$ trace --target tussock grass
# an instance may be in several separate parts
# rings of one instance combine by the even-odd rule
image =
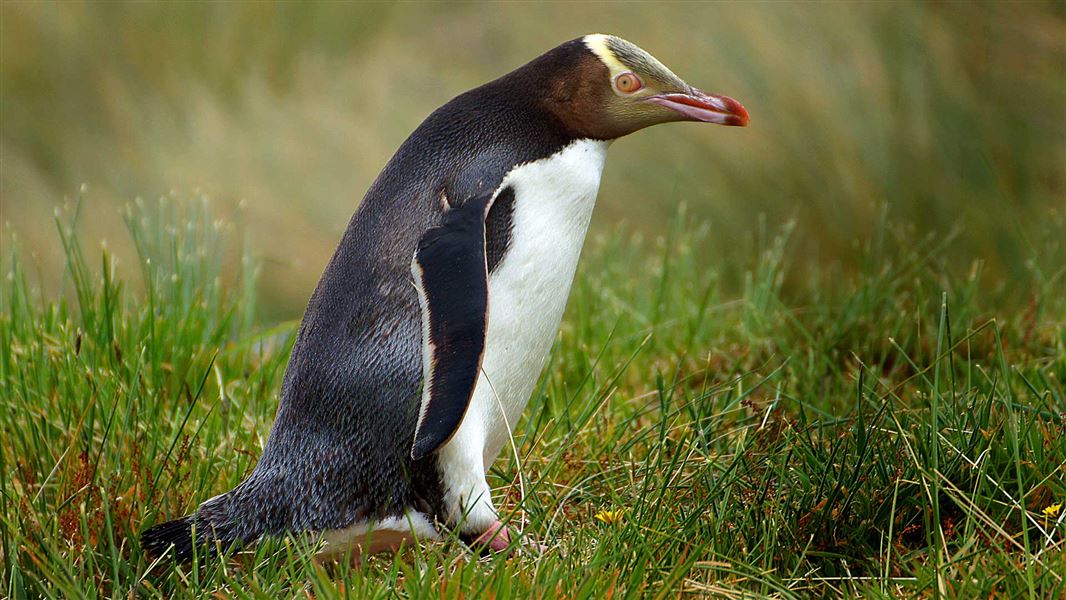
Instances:
[[[229,559],[182,567],[150,565],[135,543],[136,532],[232,487],[253,467],[270,424],[296,323],[256,324],[255,253],[236,242],[234,226],[213,219],[206,202],[167,199],[128,207],[123,216],[140,261],[117,269],[107,248],[87,248],[76,231],[80,203],[58,215],[56,248],[66,260],[60,296],[44,298],[14,233],[6,232],[0,326],[0,393],[3,591],[8,597],[175,596],[307,597],[650,596],[696,595],[795,597],[818,595],[993,597],[1062,597],[1066,511],[1048,509],[1066,500],[1066,288],[1058,216],[1048,216],[1048,236],[1032,239],[1033,257],[1007,288],[983,279],[982,270],[955,273],[939,259],[950,239],[919,238],[883,217],[876,237],[860,245],[858,274],[792,268],[796,232],[789,228],[754,236],[745,263],[708,265],[697,251],[712,233],[680,212],[665,239],[650,241],[623,232],[591,239],[550,364],[518,430],[515,455],[498,459],[492,477],[498,504],[549,550],[476,559],[458,540],[432,544],[353,564],[316,565],[307,540],[271,540]]]

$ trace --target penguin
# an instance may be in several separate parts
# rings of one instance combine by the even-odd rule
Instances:
[[[202,502],[193,514],[149,528],[140,537],[147,555],[180,561],[246,546],[266,536],[302,534],[319,536],[323,556],[350,549],[360,554],[396,548],[403,543],[440,539],[450,531],[483,550],[506,551],[515,536],[502,522],[485,475],[513,431],[544,367],[561,320],[598,191],[607,151],[613,140],[655,124],[684,120],[745,127],[750,117],[739,101],[691,87],[646,51],[618,37],[594,33],[562,44],[506,75],[460,95],[433,112],[400,146],[361,201],[310,299],[284,375],[276,417],[256,468],[235,489]]]

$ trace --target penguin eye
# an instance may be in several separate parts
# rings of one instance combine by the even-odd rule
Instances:
[[[637,75],[631,72],[626,72],[619,75],[615,78],[615,87],[620,93],[630,94],[640,90],[644,87],[642,82]]]

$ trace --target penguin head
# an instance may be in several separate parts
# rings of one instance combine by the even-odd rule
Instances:
[[[614,139],[655,124],[677,121],[698,121],[730,126],[746,126],[750,120],[747,111],[739,102],[729,97],[706,93],[686,83],[658,60],[638,46],[615,36],[600,34],[590,34],[563,44],[528,65],[542,76],[551,73],[548,80],[537,78],[542,86],[541,94],[551,112],[576,134],[599,139]]]

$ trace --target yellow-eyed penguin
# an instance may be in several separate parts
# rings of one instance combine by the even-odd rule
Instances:
[[[245,545],[263,536],[301,531],[324,536],[327,552],[353,546],[365,553],[395,546],[405,539],[438,539],[441,527],[457,528],[464,538],[498,551],[507,547],[511,537],[495,509],[485,475],[521,415],[548,356],[561,319],[598,190],[610,141],[653,124],[691,120],[744,127],[749,115],[738,101],[694,89],[641,48],[614,36],[595,34],[566,42],[512,72],[457,97],[432,113],[399,148],[361,202],[310,300],[283,380],[279,411],[255,471],[234,489],[206,501],[191,515],[146,529],[140,542],[149,555],[188,560],[195,544],[208,551]]]

